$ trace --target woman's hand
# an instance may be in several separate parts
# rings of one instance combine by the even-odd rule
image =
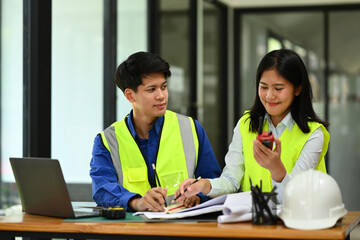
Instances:
[[[179,189],[176,191],[175,196],[176,197],[181,194],[181,195],[177,200],[177,202],[181,202],[184,203],[185,199],[195,195],[200,192],[204,193],[205,194],[209,193],[211,189],[211,185],[209,180],[207,179],[201,179],[197,182],[193,184],[194,180],[196,179],[185,179],[180,185]]]
[[[276,181],[277,182],[281,182],[285,176],[286,174],[286,170],[282,162],[280,157],[281,153],[281,143],[279,139],[275,138],[274,138],[276,145],[274,151],[268,148],[259,141],[257,140],[253,140],[253,151],[254,157],[258,164],[263,167],[269,170],[271,174],[272,179]]]

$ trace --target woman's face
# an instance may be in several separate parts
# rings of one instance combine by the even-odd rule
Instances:
[[[259,97],[268,114],[271,116],[271,120],[275,126],[282,121],[283,118],[289,113],[291,105],[295,97],[299,95],[301,91],[301,86],[297,89],[294,88],[293,84],[284,78],[274,69],[271,69],[264,71],[261,77],[258,91]]]

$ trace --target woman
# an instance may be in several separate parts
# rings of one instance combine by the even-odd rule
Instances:
[[[226,165],[220,177],[215,179],[203,179],[192,185],[194,179],[188,179],[183,182],[178,190],[177,195],[181,193],[180,202],[184,198],[201,192],[211,197],[242,191],[250,191],[250,177],[253,184],[259,185],[261,181],[263,191],[268,192],[276,185],[279,200],[282,201],[282,193],[289,180],[298,173],[310,169],[315,169],[326,172],[324,157],[327,151],[330,137],[326,129],[328,123],[320,119],[314,111],[312,104],[313,97],[307,71],[301,58],[292,50],[280,49],[268,53],[261,61],[257,69],[256,84],[256,98],[251,110],[245,112],[235,127],[233,138],[225,158]],[[271,130],[274,137],[275,146],[272,150],[256,139],[261,117],[263,117],[263,131]]]

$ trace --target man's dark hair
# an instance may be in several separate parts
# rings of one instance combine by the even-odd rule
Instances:
[[[307,134],[310,130],[308,124],[309,120],[320,123],[327,127],[329,123],[320,119],[315,112],[312,105],[313,99],[312,91],[306,68],[300,56],[293,51],[288,49],[281,49],[272,51],[265,55],[259,64],[256,77],[256,96],[254,104],[250,112],[250,116],[251,122],[249,131],[256,132],[259,126],[259,117],[265,115],[266,111],[259,97],[258,91],[260,80],[264,71],[272,69],[276,71],[293,85],[295,89],[301,86],[301,93],[295,97],[291,105],[291,115],[302,131]]]
[[[115,82],[118,87],[124,92],[126,88],[131,89],[136,92],[138,86],[142,84],[142,78],[148,74],[157,73],[163,73],[165,78],[166,79],[171,76],[170,68],[168,63],[159,56],[155,54],[147,52],[138,52],[129,56],[125,61],[120,64],[116,70],[115,77]]]

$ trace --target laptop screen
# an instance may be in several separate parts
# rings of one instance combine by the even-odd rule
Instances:
[[[67,218],[74,217],[74,214],[69,195],[61,169],[59,161],[55,159],[43,158],[10,158],[10,162],[12,167],[18,190],[20,196],[23,209],[26,213]]]

